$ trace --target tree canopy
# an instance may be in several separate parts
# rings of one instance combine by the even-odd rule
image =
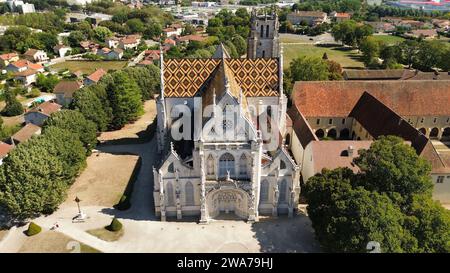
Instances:
[[[368,242],[379,242],[382,252],[450,252],[450,213],[431,199],[431,183],[429,163],[417,156],[416,152],[401,139],[393,136],[387,136],[373,142],[369,149],[359,151],[360,156],[354,159],[354,163],[359,167],[360,172],[355,174],[349,168],[340,168],[333,170],[325,170],[309,179],[304,188],[304,193],[308,203],[307,209],[317,238],[326,251],[337,252],[367,252]]]

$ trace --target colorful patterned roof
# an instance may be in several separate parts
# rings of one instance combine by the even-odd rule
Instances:
[[[236,81],[242,89],[245,96],[255,97],[264,96],[278,96],[279,84],[278,59],[274,58],[258,59],[231,59],[226,58],[222,59],[169,59],[164,61],[164,97],[193,97],[215,69],[221,62],[225,61],[233,74]]]

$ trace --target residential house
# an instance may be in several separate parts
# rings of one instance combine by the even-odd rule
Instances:
[[[177,44],[175,40],[170,38],[166,38],[164,41],[164,46],[167,46],[170,50],[170,47],[175,46],[177,45],[175,44]]]
[[[348,20],[351,18],[351,14],[349,13],[343,13],[333,12],[330,14],[332,19],[336,22],[340,22]]]
[[[143,60],[136,65],[136,66],[140,66],[141,67],[153,64],[153,60],[149,59],[145,59]]]
[[[404,27],[410,29],[419,29],[424,27],[425,25],[425,23],[420,21],[412,20],[401,20],[397,25],[401,27]]]
[[[144,59],[152,62],[153,64],[153,61],[161,59],[160,58],[160,50],[146,50],[144,53]]]
[[[364,24],[372,26],[375,32],[380,33],[387,33],[392,32],[395,30],[395,26],[391,23],[387,22],[369,22],[365,21]]]
[[[108,73],[104,70],[100,68],[101,69],[98,69],[94,72],[88,76],[86,78],[84,81],[84,85],[87,86],[89,85],[98,83],[103,76],[107,74]]]
[[[416,29],[418,30],[413,30],[409,33],[407,33],[404,35],[415,38],[434,39],[438,36],[436,29]]]
[[[108,48],[117,48],[119,45],[119,41],[120,39],[116,37],[109,37],[105,39],[105,42]]]
[[[91,52],[95,54],[100,47],[100,45],[94,42],[90,41],[82,41],[81,40],[80,45],[86,52]]]
[[[37,76],[40,72],[36,70],[32,69],[28,69],[26,70],[14,73],[14,79],[17,81],[21,82],[24,86],[28,86],[36,82],[37,78]]]
[[[54,88],[53,93],[56,95],[57,103],[61,105],[68,106],[72,101],[74,92],[83,87],[83,83],[76,81],[60,81]]]
[[[45,120],[49,118],[51,114],[61,110],[62,106],[56,103],[49,101],[48,101],[38,105],[24,114],[24,116],[26,124],[32,124],[36,126],[41,126],[44,124]]]
[[[38,126],[31,123],[28,123],[22,128],[12,136],[10,140],[12,145],[17,145],[21,143],[23,143],[30,139],[31,137],[42,134],[41,133],[41,127]]]
[[[175,38],[176,43],[179,44],[187,45],[189,42],[194,41],[201,42],[205,41],[207,37],[200,35],[195,35],[194,34],[190,35],[182,36]]]
[[[28,69],[33,69],[40,72],[44,72],[44,67],[40,64],[30,62],[22,59],[23,60],[20,60],[10,63],[6,66],[6,70],[12,72],[22,72]]]
[[[72,50],[71,47],[63,45],[64,44],[60,44],[56,45],[53,49],[55,51],[53,52],[57,54],[61,57],[65,57],[67,53],[71,51]]]
[[[105,48],[100,49],[97,51],[97,55],[99,55],[109,60],[119,60],[122,58],[123,54],[123,50],[119,48],[110,49],[105,47]]]
[[[19,57],[17,53],[8,53],[4,54],[1,54],[0,57],[0,68],[8,67],[9,63],[15,62],[19,60]]]
[[[131,49],[135,49],[138,47],[140,40],[140,39],[138,40],[136,36],[130,36],[132,35],[128,36],[127,36],[119,40],[119,48],[124,50]]]
[[[291,22],[294,25],[298,25],[304,23],[305,23],[310,26],[314,26],[323,23],[327,21],[327,15],[325,12],[317,11],[296,11],[287,15],[287,21]]]
[[[0,141],[0,165],[4,164],[3,163],[3,159],[5,159],[10,151],[15,147],[11,145]]]
[[[164,33],[166,37],[177,36],[182,34],[182,30],[184,29],[180,28],[172,27],[168,27],[163,29],[163,33]]]
[[[42,50],[34,49],[29,49],[24,53],[24,57],[28,60],[31,61],[40,62],[44,62],[49,60],[49,59],[46,52]]]

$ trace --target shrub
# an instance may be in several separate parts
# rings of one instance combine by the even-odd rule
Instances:
[[[35,98],[40,96],[41,94],[40,90],[36,88],[34,88],[25,96],[28,98]]]
[[[41,232],[42,228],[38,225],[33,222],[32,221],[29,225],[28,230],[27,228],[26,235],[29,236],[33,236]]]
[[[106,227],[106,229],[113,232],[117,232],[121,230],[122,228],[122,224],[117,218],[113,218],[113,219],[110,225]]]

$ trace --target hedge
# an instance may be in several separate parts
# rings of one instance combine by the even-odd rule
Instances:
[[[122,224],[118,219],[114,217],[110,225],[106,227],[105,228],[110,231],[115,232],[117,232],[121,230],[122,228]]]

